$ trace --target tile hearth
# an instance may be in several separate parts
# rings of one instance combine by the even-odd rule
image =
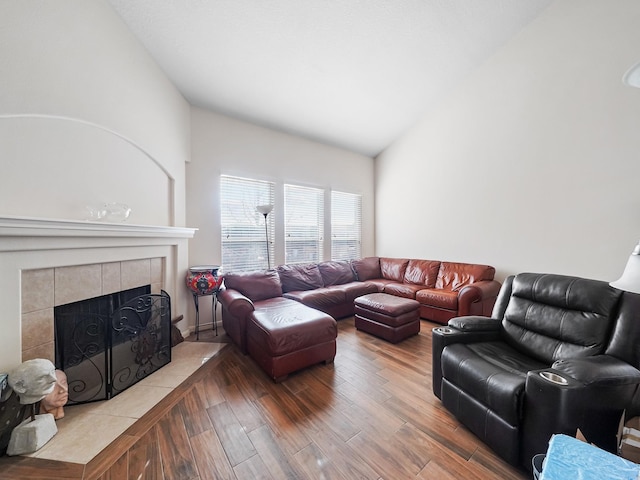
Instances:
[[[38,458],[84,464],[88,463],[99,453],[194,372],[204,363],[221,350],[226,345],[219,343],[197,342],[185,341],[172,348],[172,362],[112,399],[93,403],[65,407],[65,417],[57,421],[58,433],[40,450],[27,456]]]

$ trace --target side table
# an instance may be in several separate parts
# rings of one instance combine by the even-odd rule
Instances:
[[[203,296],[212,295],[212,306],[213,328],[216,336],[218,335],[217,324],[217,294],[221,287],[223,280],[223,276],[219,274],[220,266],[216,265],[206,265],[190,267],[186,277],[186,284],[193,296],[195,308],[196,318],[195,326],[196,340],[199,340],[200,323],[199,314],[199,297]]]
[[[197,293],[192,293],[194,301],[196,317],[195,320],[195,326],[196,340],[199,340],[200,323],[199,314],[199,297],[203,296],[212,295],[212,317],[213,325],[212,329],[215,331],[215,335],[218,336],[217,321],[217,294],[220,289],[216,289],[216,290],[210,293],[203,294]]]

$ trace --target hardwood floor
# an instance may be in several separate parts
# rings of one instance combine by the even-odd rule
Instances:
[[[439,479],[525,479],[529,477],[500,460],[446,411],[431,392],[431,324],[423,321],[421,334],[394,345],[355,330],[352,318],[339,321],[338,352],[334,364],[314,366],[292,375],[281,384],[274,384],[249,357],[243,356],[233,344],[227,346],[87,465],[74,464],[19,457],[0,458],[0,479],[168,479]]]

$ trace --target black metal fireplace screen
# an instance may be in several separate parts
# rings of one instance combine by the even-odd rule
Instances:
[[[163,291],[159,294],[151,294],[149,285],[57,307],[54,311],[55,322],[56,368],[63,370],[67,376],[69,387],[69,404],[84,403],[112,398],[171,361],[170,322],[171,310],[169,295]]]

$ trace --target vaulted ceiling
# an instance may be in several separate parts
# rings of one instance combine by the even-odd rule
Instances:
[[[165,0],[108,0],[175,85],[191,104],[251,122],[371,156],[377,155],[409,128],[455,86],[540,13],[553,0]]]

